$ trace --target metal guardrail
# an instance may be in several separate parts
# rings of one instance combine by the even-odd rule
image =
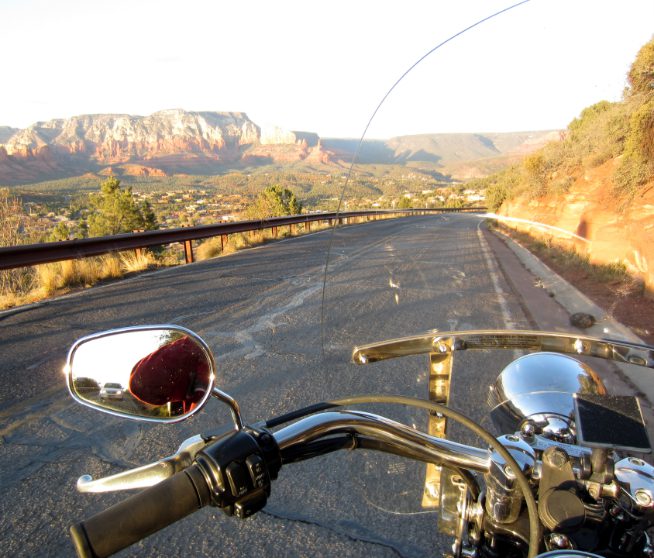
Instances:
[[[95,256],[117,251],[134,250],[179,242],[184,245],[186,263],[194,261],[192,241],[219,236],[225,240],[229,234],[270,229],[276,233],[278,227],[285,226],[294,227],[301,223],[310,228],[310,222],[327,221],[331,224],[335,220],[345,223],[354,218],[368,218],[372,217],[421,215],[446,212],[484,212],[487,208],[477,207],[475,208],[457,208],[390,210],[320,213],[227,223],[184,228],[156,230],[123,234],[113,236],[89,238],[47,243],[23,245],[0,248],[0,270],[22,267],[73,259]]]

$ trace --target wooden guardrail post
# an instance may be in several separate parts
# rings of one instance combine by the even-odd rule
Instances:
[[[223,234],[223,235],[220,236],[221,240],[221,252],[224,252],[225,248],[225,246],[228,242],[228,235]]]

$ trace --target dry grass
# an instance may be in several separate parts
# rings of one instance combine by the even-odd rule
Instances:
[[[140,272],[148,269],[156,264],[156,261],[152,253],[146,250],[141,250],[137,252],[125,252],[120,254],[120,263],[124,271],[129,273],[136,272]]]
[[[122,267],[120,257],[112,254],[95,258],[87,258],[76,260],[69,260],[36,266],[36,290],[40,290],[44,297],[51,296],[59,292],[68,290],[74,287],[89,287],[103,280],[121,277],[127,270]]]
[[[289,226],[279,227],[275,236],[272,229],[242,233],[229,234],[227,242],[223,245],[220,237],[215,237],[207,240],[196,247],[195,252],[197,260],[205,260],[223,255],[227,255],[243,249],[263,244],[272,241],[290,237],[293,237],[330,228],[328,222],[312,222],[309,226],[302,224],[295,227],[292,232]]]
[[[508,227],[503,224],[494,224],[493,226],[505,234],[517,240],[540,258],[555,264],[557,268],[577,272],[599,283],[612,283],[617,289],[619,285],[626,286],[632,291],[635,283],[635,278],[631,277],[623,263],[617,262],[605,264],[591,262],[588,255],[580,253],[575,249],[564,245],[561,241],[547,235],[537,236]]]
[[[11,270],[15,276],[14,280],[0,290],[0,309],[12,307],[37,301],[49,297],[66,293],[75,288],[83,288],[92,286],[102,281],[120,278],[126,274],[143,271],[157,264],[154,256],[149,251],[141,251],[140,255],[133,252],[126,252],[76,260],[68,260],[46,264],[20,270]],[[21,277],[21,284],[17,282]]]

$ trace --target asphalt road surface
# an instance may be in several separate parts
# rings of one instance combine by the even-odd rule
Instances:
[[[530,327],[520,301],[506,284],[480,229],[480,218],[462,213],[380,221],[339,229],[334,236],[325,292],[323,288],[327,247],[331,237],[328,231],[270,244],[222,258],[152,273],[0,315],[0,487],[0,538],[5,556],[73,556],[67,527],[125,498],[125,494],[86,495],[75,492],[75,480],[84,473],[99,477],[142,465],[173,453],[183,439],[229,421],[227,410],[213,399],[197,416],[177,425],[150,425],[109,416],[75,404],[66,392],[62,369],[69,346],[78,338],[97,331],[128,325],[172,323],[189,327],[205,339],[216,355],[219,387],[239,400],[246,422],[256,421],[337,396],[368,393],[426,396],[428,364],[424,355],[361,367],[348,363],[353,345],[437,329]],[[283,468],[264,511],[245,521],[225,517],[220,510],[206,508],[123,552],[122,556],[440,556],[452,542],[437,533],[435,512],[419,508],[425,466],[368,452],[340,452]],[[491,429],[485,404],[487,387],[513,355],[506,351],[462,356],[456,363],[451,404]],[[420,426],[426,418],[417,412],[377,407],[373,409]],[[478,441],[453,427],[454,440],[480,445]]]

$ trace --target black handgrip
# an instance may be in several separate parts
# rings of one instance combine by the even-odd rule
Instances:
[[[70,531],[77,554],[81,558],[104,558],[146,537],[210,503],[210,489],[203,475],[196,464],[185,470],[115,505],[85,521],[72,525]]]

